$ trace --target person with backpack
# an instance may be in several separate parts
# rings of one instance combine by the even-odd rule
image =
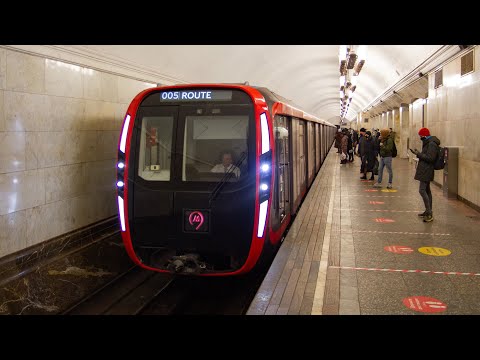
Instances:
[[[421,128],[418,133],[422,142],[422,150],[421,152],[416,149],[409,149],[419,159],[414,179],[420,181],[419,192],[424,202],[425,208],[426,210],[422,213],[417,215],[423,217],[423,222],[429,222],[433,221],[432,200],[432,194],[430,188],[430,183],[434,178],[434,171],[436,167],[436,161],[439,157],[440,146],[440,140],[435,136],[431,136],[428,128]]]
[[[383,176],[383,170],[386,165],[389,176],[388,184],[387,185],[387,189],[392,189],[392,184],[393,176],[392,163],[394,143],[390,135],[390,129],[386,128],[379,131],[381,132],[379,148],[380,147],[379,153],[380,157],[380,163],[378,173],[378,178],[377,182],[372,186],[377,187],[381,187],[382,180]]]

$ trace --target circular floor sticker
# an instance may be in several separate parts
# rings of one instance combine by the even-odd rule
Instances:
[[[395,222],[395,220],[386,218],[375,218],[374,220],[379,223],[391,223]]]
[[[395,189],[383,189],[380,191],[385,192],[392,192],[393,193],[399,191]]]
[[[363,191],[368,192],[378,192],[378,190],[376,189],[366,189]]]
[[[385,246],[383,250],[399,254],[408,254],[413,252],[415,250],[410,247],[406,246],[401,246],[396,245],[392,246]]]
[[[451,251],[447,249],[436,247],[422,247],[418,249],[418,251],[424,254],[434,256],[447,256],[451,254]]]
[[[410,309],[420,312],[432,313],[441,312],[445,311],[447,309],[447,305],[439,300],[434,298],[427,297],[421,296],[414,296],[403,299],[403,304]]]

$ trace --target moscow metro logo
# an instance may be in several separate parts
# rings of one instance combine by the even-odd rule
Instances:
[[[197,230],[203,225],[204,221],[204,217],[202,213],[198,211],[193,211],[195,212],[191,212],[189,216],[189,224],[195,227],[195,230]],[[196,227],[194,226],[197,225]]]
[[[209,232],[209,220],[208,222],[209,210],[184,210],[184,231],[189,232]]]

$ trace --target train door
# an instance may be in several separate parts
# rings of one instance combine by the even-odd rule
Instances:
[[[275,141],[276,170],[274,196],[275,224],[280,225],[290,212],[290,167],[289,161],[290,157],[289,146],[289,129],[287,117],[276,115],[274,119]]]
[[[319,123],[315,124],[315,140],[316,146],[315,150],[316,156],[315,155],[316,163],[316,173],[319,171],[320,167],[320,146],[319,127]]]
[[[321,163],[322,165],[325,157],[325,146],[324,129],[324,125],[322,124],[320,124],[320,133],[321,151]]]
[[[306,126],[305,122],[301,120],[297,120],[298,122],[298,135],[297,150],[299,163],[298,172],[298,190],[299,196],[301,199],[306,191],[307,181],[306,144]]]
[[[307,131],[306,135],[307,141],[306,151],[307,159],[307,187],[310,187],[313,181],[314,176],[315,172],[315,149],[314,122],[306,122],[305,130]]]

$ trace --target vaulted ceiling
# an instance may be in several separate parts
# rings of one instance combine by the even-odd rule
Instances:
[[[242,83],[247,81],[252,85],[264,86],[291,100],[306,111],[330,122],[339,123],[340,107],[339,96],[339,45],[84,45],[75,47],[137,65],[169,78],[171,82],[185,83],[189,82],[212,83]],[[359,75],[356,89],[346,119],[352,120],[373,101],[441,49],[442,45],[368,45],[365,64]]]

